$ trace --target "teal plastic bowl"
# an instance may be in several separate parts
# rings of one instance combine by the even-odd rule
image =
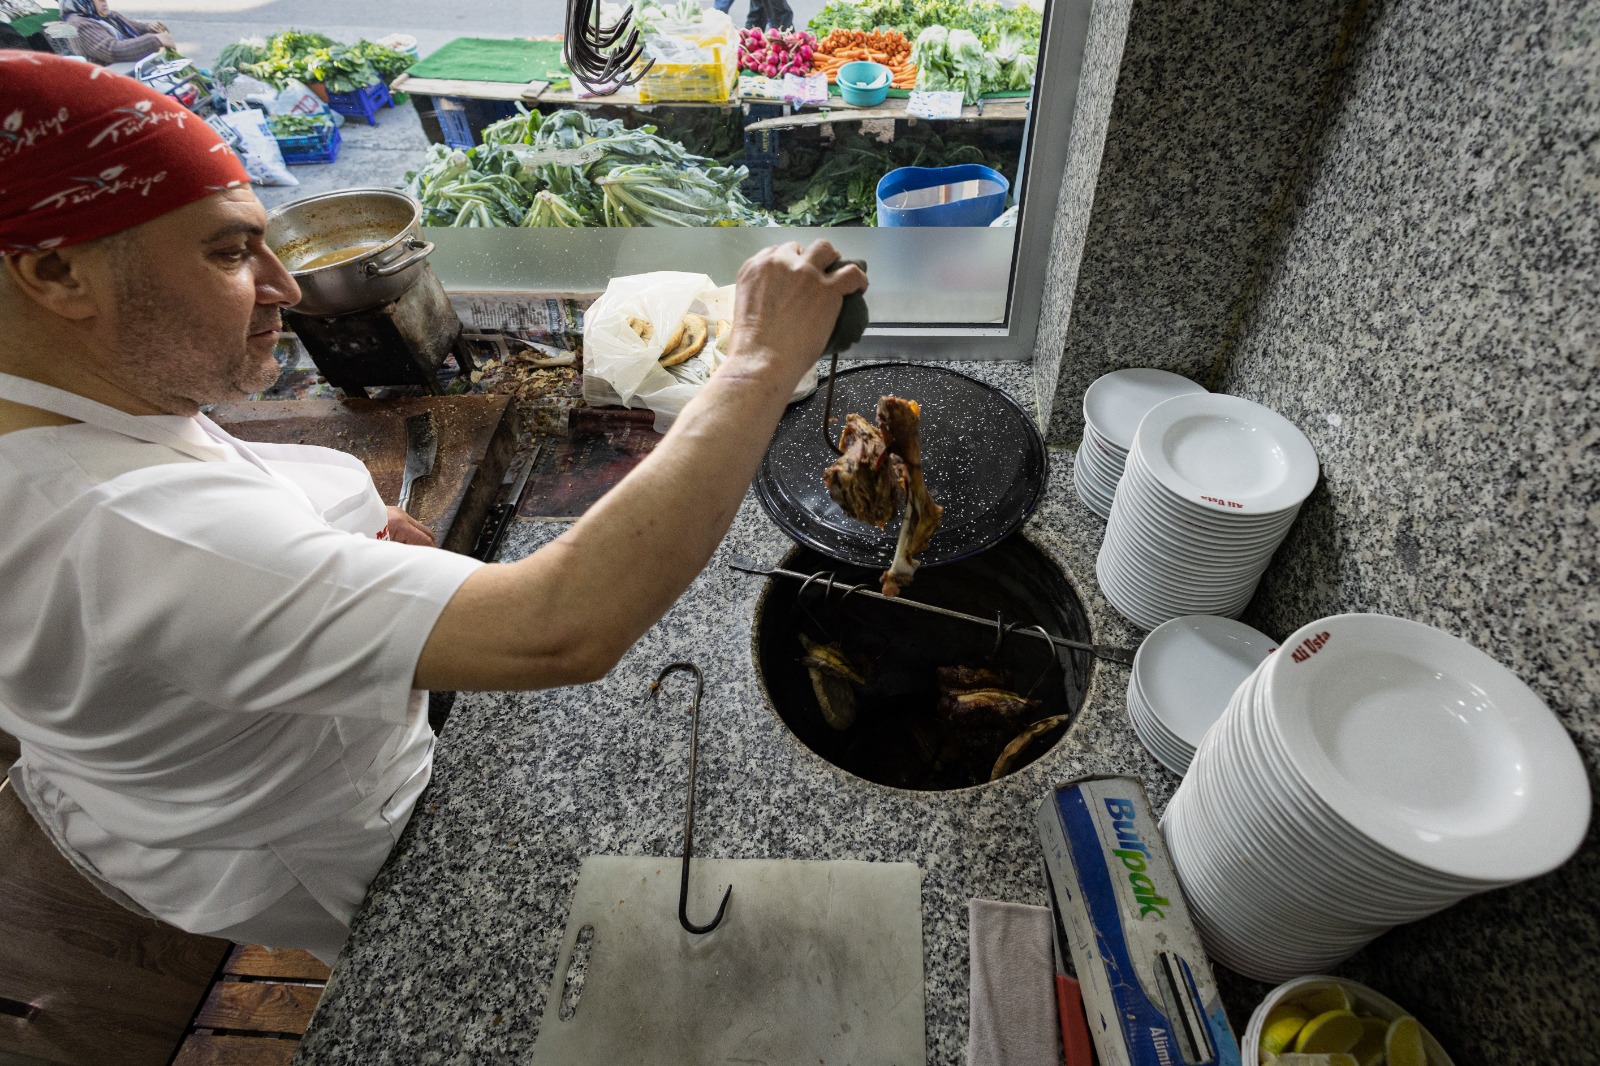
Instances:
[[[853,106],[874,106],[885,101],[893,74],[888,66],[870,61],[854,61],[844,65],[838,72],[837,81],[843,99]]]

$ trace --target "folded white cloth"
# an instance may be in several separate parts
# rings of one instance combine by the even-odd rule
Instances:
[[[1063,1058],[1055,994],[1051,912],[1045,907],[973,899],[969,901],[970,967],[970,1021],[968,1066],[1061,1066]]]

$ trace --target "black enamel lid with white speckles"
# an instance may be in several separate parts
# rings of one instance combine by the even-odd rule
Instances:
[[[791,406],[780,423],[756,480],[757,496],[773,520],[796,541],[846,563],[885,568],[892,560],[899,527],[898,518],[882,530],[848,517],[829,495],[822,474],[838,455],[828,442],[836,442],[846,414],[857,413],[871,421],[879,398],[890,394],[918,402],[921,412],[921,442],[924,477],[931,496],[944,508],[941,525],[920,560],[925,566],[952,562],[989,548],[1023,525],[1043,495],[1047,474],[1045,445],[1038,428],[1024,409],[1001,391],[943,366],[920,363],[894,363],[851,368],[837,373],[832,412],[834,423],[826,440],[821,427],[827,392],[826,376],[813,396]]]

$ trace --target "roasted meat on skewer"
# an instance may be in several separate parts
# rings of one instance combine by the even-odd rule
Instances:
[[[812,640],[802,633],[800,639],[805,655],[801,662],[806,668],[823,717],[831,728],[842,731],[854,724],[856,717],[854,685],[865,685],[869,681],[864,671],[837,644],[822,644]]]
[[[984,667],[958,665],[936,668],[936,683],[941,694],[988,688],[1010,689],[1011,680],[1008,672]]]
[[[938,704],[938,710],[946,719],[957,725],[972,723],[1004,723],[1009,726],[1019,724],[1029,714],[1042,709],[1042,703],[1004,689],[985,688],[943,693]]]
[[[877,404],[875,426],[857,414],[849,414],[838,445],[842,453],[824,472],[824,481],[831,496],[848,516],[883,528],[904,503],[904,510],[892,566],[881,575],[881,592],[893,597],[910,583],[918,564],[913,556],[925,550],[939,525],[943,509],[928,494],[922,474],[919,433],[920,411],[917,402],[884,395]]]
[[[908,474],[903,461],[888,449],[883,433],[860,416],[854,413],[847,415],[839,444],[842,454],[824,473],[824,481],[831,496],[850,517],[883,528],[894,516],[905,501]]]
[[[933,501],[925,486],[922,470],[919,435],[920,409],[916,402],[886,395],[877,403],[876,420],[890,450],[903,461],[907,476],[907,500],[893,561],[881,578],[882,594],[893,597],[911,582],[918,564],[913,556],[925,550],[939,526],[943,508]]]

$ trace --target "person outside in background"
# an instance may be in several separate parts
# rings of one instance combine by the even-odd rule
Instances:
[[[82,876],[119,903],[187,930],[247,943],[308,949],[331,965],[346,941],[351,920],[430,779],[434,738],[427,719],[427,690],[530,690],[599,680],[696,579],[733,521],[798,380],[819,358],[846,295],[866,289],[866,277],[825,242],[763,249],[740,268],[729,356],[647,458],[558,538],[522,560],[489,564],[432,547],[427,529],[380,498],[361,462],[331,448],[241,442],[201,414],[202,405],[243,398],[273,384],[282,310],[300,300],[297,282],[265,243],[267,216],[238,160],[205,122],[148,86],[79,61],[35,52],[0,51],[0,96],[9,112],[0,134],[0,590],[0,728],[21,744],[9,777],[21,802]]]
[[[78,30],[77,48],[84,57],[102,65],[136,61],[165,48],[175,48],[172,36],[164,24],[159,22],[148,23],[118,14],[109,8],[108,0],[61,0],[60,8],[65,21]]]
[[[746,28],[769,28],[788,29],[794,27],[794,13],[787,0],[751,0]],[[735,0],[714,0],[716,9],[729,14]]]

